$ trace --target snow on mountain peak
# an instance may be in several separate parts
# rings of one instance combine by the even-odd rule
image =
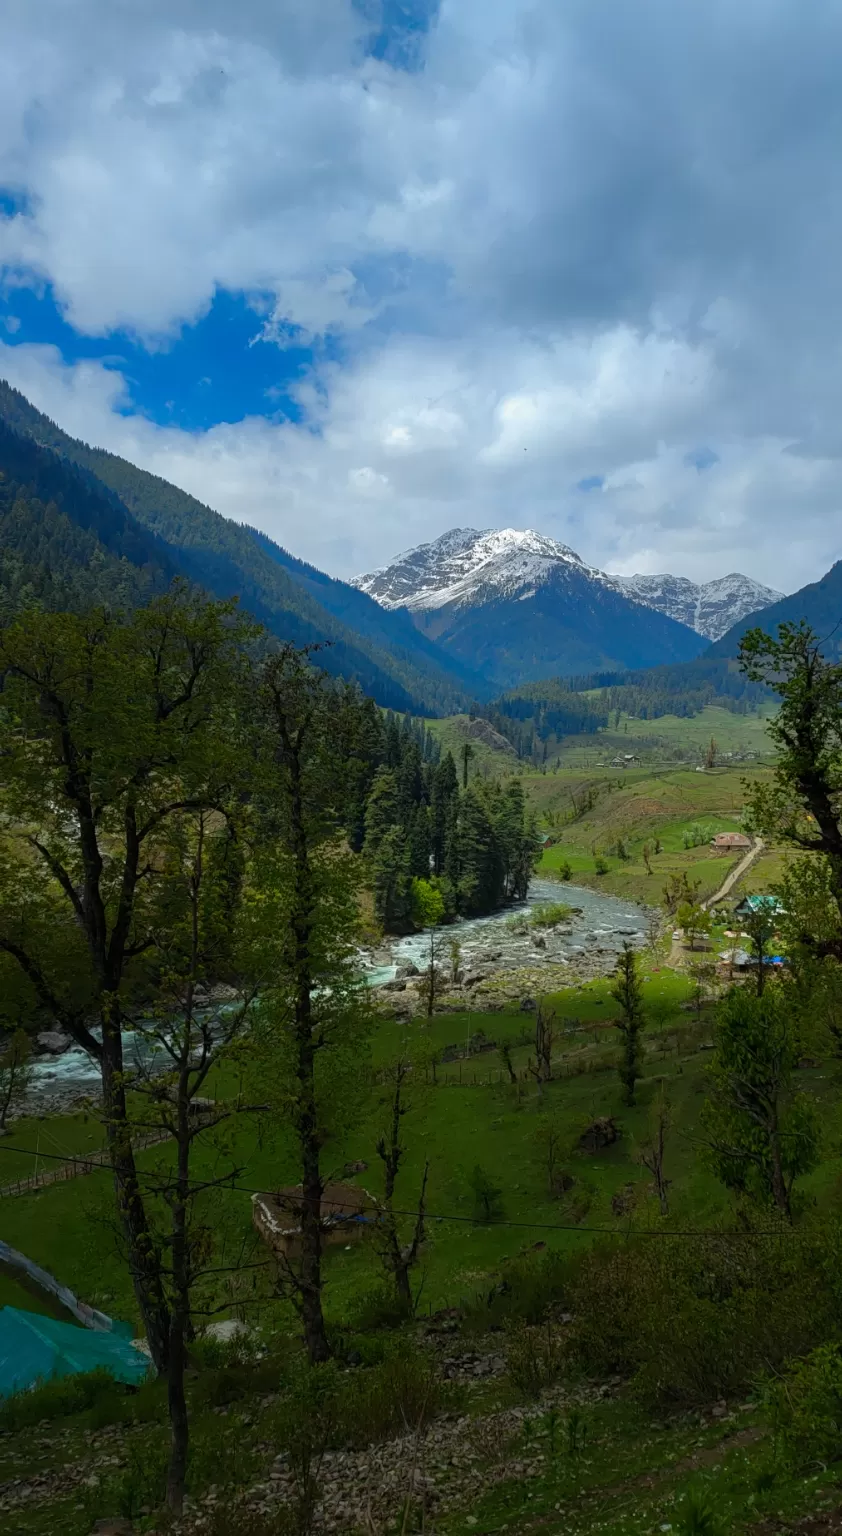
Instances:
[[[386,566],[353,579],[352,584],[375,598],[383,607],[432,610],[454,602],[460,606],[506,596],[520,596],[526,588],[542,584],[552,569],[560,565],[575,566],[583,573],[599,577],[599,572],[591,572],[574,550],[532,530],[488,530],[454,529],[437,539],[400,554]]]
[[[352,584],[370,595],[384,607],[428,611],[451,605],[462,608],[505,598],[526,600],[567,569],[642,606],[654,609],[714,641],[748,614],[779,600],[781,594],[737,572],[703,584],[670,575],[612,576],[587,565],[573,549],[533,530],[481,530],[460,528],[448,531],[437,539],[403,552],[386,566],[353,579]]]
[[[687,625],[713,641],[719,639],[735,624],[750,614],[780,600],[783,594],[739,573],[732,574],[697,585],[688,579],[669,575],[636,575],[610,578],[625,595],[647,606],[653,607]]]

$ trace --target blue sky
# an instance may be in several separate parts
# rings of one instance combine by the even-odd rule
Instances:
[[[838,179],[842,14],[832,1],[639,0],[634,8],[604,0],[256,0],[149,0],[137,7],[106,0],[8,0],[0,68],[0,371],[64,426],[182,484],[229,516],[254,522],[304,558],[344,576],[455,526],[537,527],[606,569],[713,578],[738,569],[785,590],[816,578],[839,554],[842,453],[838,415],[842,360],[833,341],[841,297],[842,188]]]

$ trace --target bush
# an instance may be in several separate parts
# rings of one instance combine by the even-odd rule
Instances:
[[[539,1324],[555,1304],[560,1302],[566,1293],[570,1263],[560,1254],[551,1250],[539,1255],[533,1255],[516,1260],[504,1267],[500,1281],[487,1292],[477,1296],[465,1309],[464,1322],[467,1331],[477,1333],[498,1329],[518,1323],[533,1325]]]
[[[605,858],[600,855],[595,857],[594,863],[595,873],[599,876],[603,876],[609,872],[609,866]]]
[[[70,1376],[46,1382],[33,1389],[19,1392],[0,1402],[0,1429],[15,1432],[47,1420],[51,1421],[80,1414],[97,1409],[99,1425],[121,1419],[126,1403],[131,1401],[132,1389],[117,1383],[107,1371],[100,1369],[89,1373]]]
[[[86,1492],[84,1499],[85,1513],[92,1520],[114,1516],[134,1521],[144,1511],[161,1506],[165,1499],[169,1450],[168,1441],[163,1433],[156,1433],[153,1438],[144,1436],[142,1442],[128,1441],[126,1463],[120,1470],[101,1479]]]
[[[529,918],[530,927],[550,927],[568,920],[572,914],[572,908],[567,903],[552,903],[537,908],[532,911]]]
[[[563,860],[558,866],[556,872],[558,879],[564,882],[572,880],[572,867],[569,861]]]
[[[444,1409],[453,1406],[459,1397],[456,1390],[441,1377],[435,1360],[405,1342],[393,1350],[382,1364],[369,1371],[357,1372],[347,1383],[341,1416],[341,1438],[344,1445],[360,1448],[413,1430],[426,1423]]]
[[[489,1224],[501,1220],[503,1215],[502,1189],[494,1183],[490,1175],[478,1164],[473,1171],[470,1182],[474,1200],[474,1220],[476,1224]]]
[[[678,1509],[675,1530],[679,1536],[725,1536],[725,1528],[711,1501],[709,1494],[703,1490],[691,1489]]]
[[[838,1461],[842,1455],[842,1349],[838,1343],[826,1343],[814,1350],[805,1358],[791,1363],[783,1375],[768,1384],[764,1393],[764,1405],[771,1421],[784,1461],[795,1470],[802,1470],[816,1463],[827,1464]]]
[[[384,1281],[373,1285],[355,1300],[350,1318],[352,1331],[364,1333],[375,1333],[383,1329],[394,1330],[407,1322],[409,1315],[406,1305],[398,1295],[394,1284]]]
[[[781,1232],[780,1237],[733,1231],[692,1240],[639,1238],[616,1248],[601,1246],[584,1256],[571,1275],[569,1307],[574,1316],[567,1343],[570,1364],[592,1375],[621,1374],[631,1379],[642,1398],[662,1406],[689,1406],[746,1393],[762,1370],[780,1367],[790,1356],[803,1354],[834,1332],[839,1304],[838,1225],[826,1231],[816,1228]]]
[[[516,1390],[527,1397],[538,1398],[545,1389],[557,1379],[564,1365],[564,1353],[559,1333],[549,1321],[539,1327],[529,1326],[520,1322],[509,1334],[506,1352],[507,1375]]]

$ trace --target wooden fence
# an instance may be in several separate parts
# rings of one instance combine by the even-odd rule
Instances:
[[[78,1157],[0,1187],[0,1197],[21,1195],[97,1171],[110,1166],[110,1155],[107,1149]],[[148,1133],[132,1140],[133,1151],[137,1152],[170,1139],[170,1132],[162,1130]],[[32,1156],[37,1157],[37,1153],[33,1151]]]

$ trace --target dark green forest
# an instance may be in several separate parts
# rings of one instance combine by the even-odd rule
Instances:
[[[116,456],[73,439],[33,407],[24,396],[0,380],[0,473],[9,489],[0,506],[0,601],[7,613],[32,600],[54,610],[101,602],[130,608],[145,601],[177,572],[212,597],[235,597],[272,635],[296,646],[327,644],[321,663],[332,674],[357,683],[383,707],[436,715],[455,712],[478,695],[488,696],[480,679],[415,630],[407,614],[386,612],[371,598],[303,564],[250,528],[228,520],[180,489]]]
[[[502,783],[468,776],[463,765],[460,773],[450,752],[444,755],[423,722],[380,712],[366,699],[346,715],[346,735],[341,754],[346,764],[345,829],[351,847],[364,855],[378,920],[388,932],[405,932],[425,923],[417,908],[417,882],[424,881],[440,894],[443,918],[490,913],[510,899],[524,898],[541,848],[535,818],[526,808],[522,784],[517,777]]]

